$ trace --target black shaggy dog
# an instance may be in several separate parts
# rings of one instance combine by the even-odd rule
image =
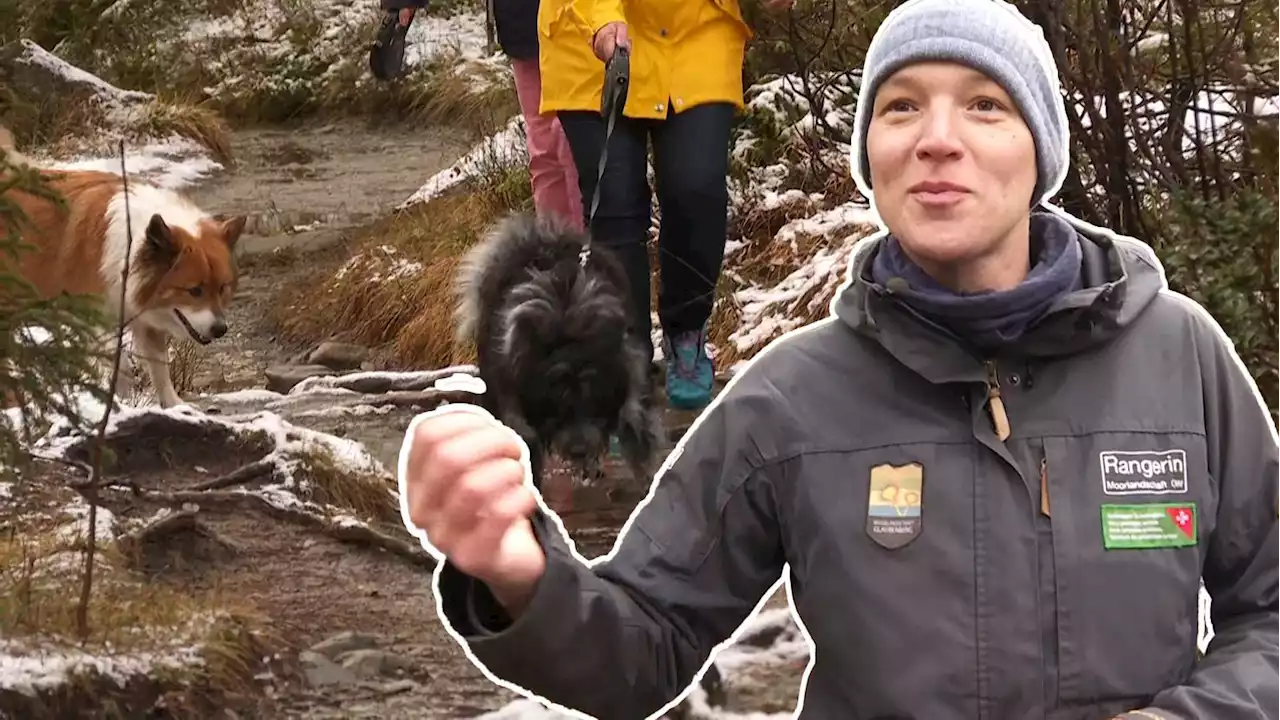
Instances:
[[[646,483],[652,474],[660,436],[660,416],[654,402],[649,372],[651,358],[627,338],[633,326],[629,311],[629,288],[623,269],[608,249],[593,243],[585,267],[580,266],[580,254],[587,236],[557,221],[516,213],[498,222],[464,259],[457,277],[458,341],[476,344],[479,374],[486,386],[481,406],[521,435],[529,447],[534,485],[540,489],[545,455],[555,453],[569,460],[587,477],[596,477],[611,435],[616,435],[635,480]]]

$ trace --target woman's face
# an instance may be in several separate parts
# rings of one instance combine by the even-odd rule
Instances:
[[[966,66],[945,61],[908,65],[887,78],[877,89],[866,139],[868,162],[877,211],[910,258],[942,284],[966,291],[1006,289],[1018,283],[1025,273],[1031,200],[1037,177],[1034,138],[1009,95],[992,78]]]

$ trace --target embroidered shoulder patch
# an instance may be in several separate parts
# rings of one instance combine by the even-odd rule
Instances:
[[[1101,508],[1102,531],[1104,547],[1109,550],[1122,549],[1138,549],[1171,548],[1193,546],[1197,543],[1197,516],[1195,503],[1151,503],[1130,505],[1104,504]]]
[[[922,524],[923,468],[918,462],[899,466],[884,464],[872,467],[870,472],[866,532],[877,544],[890,549],[900,548],[915,539],[920,533]]]

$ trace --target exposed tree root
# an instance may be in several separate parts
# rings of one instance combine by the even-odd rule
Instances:
[[[409,543],[363,525],[337,523],[303,511],[276,506],[260,495],[239,492],[216,491],[176,491],[168,492],[150,491],[143,494],[146,499],[174,506],[181,507],[189,503],[202,507],[244,511],[261,511],[276,519],[317,530],[340,541],[382,549],[427,569],[435,569],[436,559],[425,551]]]
[[[195,510],[184,509],[155,519],[136,529],[118,536],[115,541],[116,548],[136,567],[153,571],[162,569],[170,563],[169,558],[174,552],[188,560],[198,557],[223,557],[238,550],[235,546],[219,537],[213,530],[201,523]]]
[[[434,390],[430,389],[421,391],[407,390],[390,390],[385,393],[366,395],[354,404],[365,404],[374,406],[385,405],[392,405],[398,407],[410,407],[416,405],[429,409],[433,409],[446,403],[460,403],[475,404],[479,396],[473,393],[459,390]]]
[[[272,474],[276,466],[274,461],[269,459],[260,459],[221,476],[186,486],[182,491],[201,491],[216,490],[246,483]]]

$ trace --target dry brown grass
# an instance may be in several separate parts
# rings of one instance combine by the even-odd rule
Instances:
[[[172,380],[176,391],[181,395],[193,391],[195,387],[195,380],[199,375],[205,364],[205,359],[201,354],[200,347],[193,341],[185,340],[173,345],[169,366]]]
[[[149,134],[160,137],[172,134],[192,140],[208,150],[215,161],[225,164],[233,162],[233,155],[230,130],[224,118],[215,110],[202,104],[180,100],[158,100],[148,108],[145,127]]]
[[[342,466],[332,454],[323,448],[312,448],[298,455],[295,475],[298,480],[305,483],[309,491],[302,494],[306,500],[352,511],[359,519],[377,523],[400,523],[400,515],[398,503],[389,491],[395,491],[399,488],[391,478],[370,472],[354,472],[349,468]]]
[[[339,333],[348,341],[382,348],[393,367],[436,367],[473,361],[474,349],[454,344],[454,278],[462,256],[501,214],[526,206],[529,192],[525,167],[494,167],[488,176],[459,189],[386,218],[365,229],[353,244],[353,253],[347,265],[335,272],[328,269],[298,279],[283,290],[273,319],[287,342],[316,343]]]
[[[170,585],[151,583],[129,571],[124,556],[111,544],[100,541],[95,563],[95,584],[88,611],[90,636],[78,638],[76,616],[83,565],[83,531],[76,532],[66,511],[49,513],[52,508],[64,507],[76,497],[71,491],[44,483],[48,476],[16,487],[13,507],[0,514],[0,524],[6,531],[0,538],[0,636],[20,647],[52,648],[74,655],[86,653],[123,660],[153,654],[173,661],[161,663],[147,680],[132,680],[123,688],[90,675],[76,674],[42,701],[21,709],[23,717],[55,716],[69,707],[116,705],[119,717],[143,711],[132,703],[150,704],[158,694],[167,694],[178,717],[196,717],[233,697],[252,695],[253,676],[264,645],[277,642],[258,631],[266,624],[239,598],[215,592],[192,594]],[[194,658],[184,655],[183,649],[194,649]]]
[[[351,114],[381,122],[393,122],[412,127],[441,126],[464,130],[477,139],[497,132],[520,110],[512,76],[507,68],[465,59],[455,53],[444,52],[423,65],[412,68],[405,76],[389,82],[372,82],[365,77],[368,71],[363,64],[348,64],[338,69],[318,93],[314,107],[329,114]]]

